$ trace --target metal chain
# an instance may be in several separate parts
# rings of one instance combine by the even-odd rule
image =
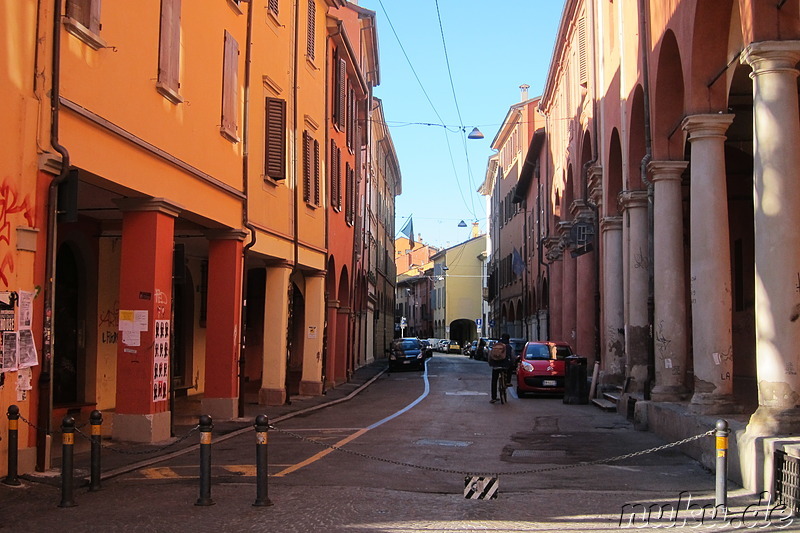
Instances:
[[[309,442],[319,446],[346,453],[363,458],[416,469],[468,476],[491,475],[495,476],[524,475],[565,469],[609,463],[657,452],[682,445],[715,434],[715,430],[710,430],[706,432],[674,442],[644,450],[608,458],[557,466],[514,471],[488,473],[484,472],[469,472],[458,470],[414,464],[370,455],[343,447],[323,443],[296,433],[278,428],[271,424],[269,428],[303,441]]]
[[[156,448],[145,450],[133,451],[121,449],[115,447],[101,442],[102,447],[110,451],[121,454],[134,455],[147,455],[163,451],[177,445],[187,439],[199,429],[199,425],[196,425],[185,435],[166,445]],[[46,430],[37,426],[29,421],[24,416],[20,415],[19,419],[36,431],[41,432],[45,432]],[[90,441],[91,437],[80,430],[88,424],[84,423],[79,426],[75,426],[75,432]],[[58,433],[64,433],[59,429],[53,429]]]
[[[166,445],[151,449],[134,451],[117,448],[111,445],[100,443],[102,447],[108,450],[119,454],[130,455],[148,455],[166,450],[186,440],[199,429],[199,425],[196,425],[185,435]],[[76,428],[76,432],[89,441],[92,438]]]
[[[19,419],[36,431],[44,433],[48,430],[37,426],[28,420],[22,415],[20,413]],[[82,423],[84,424],[74,426],[76,430],[80,428],[85,427],[89,422]],[[64,433],[59,428],[55,428],[51,431],[58,433]]]

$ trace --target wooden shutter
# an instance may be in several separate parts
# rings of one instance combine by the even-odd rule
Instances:
[[[231,34],[225,30],[224,39],[223,76],[222,99],[222,115],[221,134],[234,142],[238,142],[237,106],[238,100],[238,44]]]
[[[349,224],[353,224],[355,209],[355,195],[354,172],[348,162],[346,170],[346,193],[345,204],[346,202],[345,213],[346,220]]]
[[[303,198],[305,202],[310,202],[311,198],[311,178],[312,168],[311,168],[313,156],[312,151],[313,147],[310,135],[307,131],[304,131],[303,136]]]
[[[100,34],[101,24],[101,0],[89,0],[90,7],[89,14],[90,15],[88,29],[96,34]]]
[[[343,130],[345,126],[346,106],[347,73],[346,68],[346,61],[341,58],[338,61],[338,72],[336,90],[336,95],[337,99],[336,106],[337,111],[336,124],[339,129]]]
[[[178,96],[179,87],[180,35],[180,20],[181,0],[161,0],[160,40],[159,47],[158,88],[169,99],[176,103],[182,100]]]
[[[315,139],[313,142],[313,160],[314,166],[313,170],[314,186],[314,204],[318,206],[321,204],[321,187],[320,164],[320,151],[319,142]]]
[[[355,92],[351,87],[348,90],[347,115],[347,144],[350,149],[354,148],[355,130],[355,116],[356,112],[355,103]]]
[[[342,174],[341,169],[341,149],[337,147],[337,159],[336,180],[337,184],[336,201],[337,207],[341,212],[342,204],[342,189],[341,178]],[[349,162],[347,165],[349,169]]]
[[[101,27],[100,17],[101,13],[101,0],[67,0],[66,5],[66,15],[70,18],[84,26],[88,30],[98,35]]]
[[[268,5],[268,10],[272,13],[277,16],[279,13],[279,0],[269,0]]]
[[[286,102],[282,99],[267,97],[265,103],[265,166],[264,175],[275,180],[284,180],[286,176]]]
[[[314,60],[315,56],[315,23],[316,7],[315,0],[309,0],[308,3],[307,36],[307,55],[310,60]]]
[[[579,84],[585,87],[587,86],[587,44],[586,19],[585,17],[581,17],[578,22],[578,33],[579,59],[578,57],[579,65]]]
[[[332,207],[338,210],[338,193],[339,189],[338,182],[339,177],[338,174],[338,167],[339,165],[336,142],[332,138],[330,148],[330,167],[329,171],[330,181],[330,202]]]

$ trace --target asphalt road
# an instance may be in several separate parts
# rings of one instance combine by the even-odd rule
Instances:
[[[724,524],[719,516],[699,524],[697,508],[713,502],[715,476],[673,447],[604,464],[583,464],[656,448],[666,444],[650,433],[635,431],[623,417],[586,405],[565,405],[560,398],[517,398],[512,390],[509,404],[489,403],[489,365],[458,355],[438,354],[429,361],[426,371],[387,372],[351,400],[286,420],[269,432],[269,507],[255,507],[255,433],[245,432],[212,446],[212,506],[195,506],[199,493],[197,452],[189,453],[107,480],[99,493],[76,489],[77,508],[58,509],[59,487],[40,483],[26,483],[20,488],[0,487],[0,530],[27,531],[73,530],[165,532],[204,531],[350,532],[571,531],[621,531],[659,526],[686,531],[739,529],[735,522]],[[643,523],[644,514],[630,514],[634,503],[687,507],[671,524],[669,516]],[[497,482],[496,499],[465,499],[465,478],[473,475]],[[755,500],[731,491],[731,507],[751,505]],[[775,520],[761,531],[794,530]],[[705,437],[702,443],[713,448],[713,438]]]

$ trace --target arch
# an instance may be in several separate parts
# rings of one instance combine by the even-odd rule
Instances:
[[[584,133],[580,157],[580,168],[581,172],[580,181],[580,190],[576,192],[576,197],[588,197],[588,171],[587,164],[593,160],[592,137],[590,131],[583,132]]]
[[[628,140],[628,170],[627,183],[625,188],[629,190],[640,190],[644,188],[641,172],[641,163],[646,154],[645,133],[645,127],[644,123],[645,119],[644,94],[643,89],[641,85],[637,85],[631,99],[630,119],[629,128],[630,136]]]
[[[614,128],[611,133],[609,145],[608,162],[605,174],[606,179],[605,194],[606,198],[604,202],[605,215],[610,216],[617,216],[621,215],[617,198],[622,190],[623,176],[622,149],[618,130]]]
[[[653,153],[655,159],[664,160],[681,159],[683,155],[683,133],[680,129],[680,123],[684,115],[684,90],[683,67],[678,43],[675,34],[670,30],[666,30],[661,43],[655,77],[654,105],[652,117],[653,125]]]
[[[350,284],[348,271],[347,266],[343,266],[340,275],[339,280],[339,284],[337,298],[341,305],[349,305],[350,295]]]
[[[731,71],[720,76],[720,68],[728,63],[731,58],[742,49],[742,33],[738,7],[734,10],[734,0],[697,0],[692,26],[691,55],[691,72],[689,78],[690,93],[687,108],[688,113],[695,113],[724,110],[726,106],[728,84],[726,80]],[[732,27],[737,27],[739,31],[732,31]]]

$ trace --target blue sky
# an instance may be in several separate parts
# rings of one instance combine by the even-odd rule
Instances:
[[[381,82],[373,93],[383,101],[385,117],[397,152],[402,174],[402,194],[396,198],[396,232],[413,216],[414,234],[421,234],[423,242],[440,247],[452,246],[469,239],[472,222],[478,220],[482,232],[486,232],[485,201],[476,191],[484,179],[488,157],[493,153],[490,145],[510,106],[520,101],[520,84],[530,85],[529,97],[540,96],[547,75],[563,3],[558,0],[498,0],[492,3],[473,0],[359,0],[359,5],[377,13]],[[484,140],[468,140],[465,136],[476,126],[485,136]],[[466,228],[457,227],[462,219],[468,224]]]

